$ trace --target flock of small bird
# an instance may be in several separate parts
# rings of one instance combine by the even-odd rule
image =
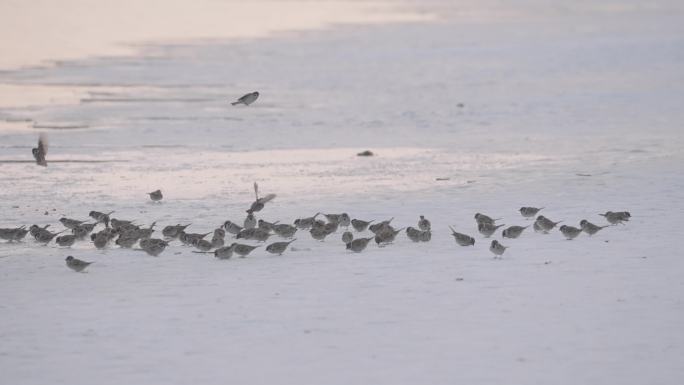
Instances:
[[[54,240],[58,246],[69,247],[88,237],[97,249],[104,249],[112,243],[122,248],[141,250],[152,256],[158,256],[175,240],[197,249],[195,253],[208,253],[219,259],[229,259],[234,255],[244,258],[260,246],[225,241],[228,234],[238,240],[265,242],[276,236],[283,239],[268,244],[265,249],[269,254],[282,255],[295,240],[296,232],[308,231],[313,239],[322,241],[342,228],[346,229],[340,238],[350,252],[361,253],[373,240],[380,248],[391,244],[402,231],[406,233],[407,238],[414,242],[429,242],[432,237],[432,226],[430,221],[421,214],[415,227],[395,228],[392,224],[393,218],[381,221],[353,219],[347,213],[333,214],[317,213],[311,217],[299,218],[292,223],[269,222],[256,218],[255,213],[260,212],[276,195],[259,196],[258,184],[254,183],[255,200],[246,211],[246,217],[239,224],[228,220],[210,233],[192,233],[186,231],[192,224],[177,224],[164,227],[161,232],[162,238],[154,238],[156,222],[145,228],[131,221],[111,217],[114,212],[89,211],[89,222],[63,217],[59,221],[66,228],[58,233],[47,230],[51,225],[13,228],[0,228],[0,239],[12,242],[22,241],[28,233],[39,243],[47,245]],[[561,221],[554,221],[538,214],[544,208],[522,207],[518,210],[525,219],[535,219],[533,224],[525,226],[511,226],[504,228],[505,224],[496,224],[502,218],[494,218],[477,212],[474,217],[478,232],[485,238],[491,238],[500,228],[502,238],[515,239],[521,236],[526,229],[532,226],[535,232],[547,234],[556,228]],[[592,236],[608,226],[622,224],[630,220],[631,215],[628,211],[616,212],[609,211],[602,215],[609,224],[598,225],[582,219],[578,227],[563,224],[557,228],[568,241],[574,239],[583,232]],[[456,243],[465,247],[475,245],[475,238],[450,228]],[[74,271],[83,272],[91,263],[68,256],[65,264]],[[508,247],[493,239],[488,247],[496,259],[500,259]],[[161,201],[164,197],[159,189],[148,194],[153,203]],[[373,235],[357,237],[367,230]],[[104,227],[95,232],[98,225]],[[206,239],[211,234],[211,240]]]
[[[170,225],[162,229],[163,238],[152,238],[156,221],[145,229],[131,220],[123,220],[109,217],[115,212],[106,213],[91,211],[88,216],[93,220],[88,222],[62,217],[59,222],[67,229],[54,233],[47,229],[50,225],[42,227],[33,224],[28,230],[24,226],[17,228],[0,228],[0,238],[12,242],[22,241],[27,234],[31,234],[38,243],[47,244],[54,240],[59,246],[68,247],[88,236],[97,249],[105,249],[111,241],[123,248],[133,248],[138,245],[138,249],[157,257],[175,240],[198,249],[197,253],[212,253],[217,259],[230,259],[234,254],[244,258],[259,246],[233,242],[227,246],[225,238],[228,233],[238,239],[266,242],[274,235],[286,240],[271,243],[265,248],[268,253],[280,255],[296,240],[294,236],[299,230],[308,231],[313,239],[322,241],[343,227],[342,240],[347,249],[357,253],[362,252],[372,240],[381,247],[392,243],[403,230],[412,242],[429,242],[432,237],[431,222],[421,215],[416,226],[396,229],[391,224],[393,218],[379,222],[351,218],[347,213],[335,214],[318,213],[310,217],[296,219],[293,224],[270,222],[255,217],[254,213],[261,211],[277,195],[271,194],[259,198],[258,185],[254,182],[255,200],[247,211],[247,216],[240,224],[228,221],[210,233],[189,233],[185,230],[191,225]],[[597,225],[583,218],[578,227],[563,224],[557,228],[567,240],[572,240],[583,232],[591,236],[611,225],[624,224],[632,217],[628,211],[616,212],[609,211],[602,215],[609,225]],[[500,231],[503,238],[516,239],[530,226],[537,232],[547,234],[563,221],[553,221],[538,213],[545,208],[523,207],[518,210],[525,219],[536,218],[532,225],[524,226],[510,226]],[[500,220],[477,212],[474,217],[478,232],[488,239],[506,225],[495,223]],[[47,166],[46,156],[48,147],[46,137],[41,134],[37,147],[31,150],[37,165]],[[456,243],[461,246],[474,246],[475,237],[456,231],[450,227]],[[74,271],[81,272],[92,263],[67,256],[66,265]],[[248,106],[258,99],[260,93],[255,91],[244,95],[231,104]],[[498,260],[508,248],[496,240],[492,240],[489,249]],[[153,202],[159,202],[164,198],[160,189],[147,194]],[[350,227],[358,233],[369,230],[374,236],[356,238]],[[103,229],[92,233],[99,224],[104,225]],[[211,241],[204,239],[213,233]],[[68,229],[71,233],[62,236]]]

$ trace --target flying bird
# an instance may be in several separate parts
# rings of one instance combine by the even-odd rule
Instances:
[[[32,149],[32,154],[36,161],[36,164],[42,166],[46,167],[47,165],[46,157],[48,148],[47,137],[43,134],[39,135],[39,139],[37,147]]]
[[[266,203],[274,199],[277,196],[274,194],[269,194],[265,196],[260,198],[258,190],[258,184],[254,181],[255,200],[250,207],[246,212],[250,214],[261,211],[264,207]]]
[[[241,97],[236,101],[230,104],[234,106],[239,104],[243,104],[247,106],[248,106],[257,100],[259,96],[259,92],[256,91],[251,93],[246,94]]]

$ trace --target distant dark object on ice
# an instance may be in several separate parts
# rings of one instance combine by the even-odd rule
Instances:
[[[152,201],[154,202],[158,202],[162,200],[163,199],[163,195],[160,189],[154,191],[153,192],[147,193]]]
[[[357,153],[357,156],[364,157],[374,156],[375,155],[372,151],[368,150],[367,150]]]

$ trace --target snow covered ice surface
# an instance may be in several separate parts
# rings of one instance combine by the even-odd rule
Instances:
[[[0,228],[44,223],[61,230],[60,216],[86,219],[89,210],[116,211],[116,217],[161,225],[192,223],[192,231],[209,232],[228,219],[240,222],[253,198],[252,182],[258,181],[262,192],[279,194],[257,217],[286,222],[321,211],[379,220],[393,217],[397,227],[414,226],[422,213],[433,222],[433,241],[414,245],[402,234],[393,245],[350,255],[340,240],[341,230],[319,243],[300,230],[292,250],[277,258],[259,249],[246,258],[220,261],[174,242],[159,258],[114,247],[99,252],[87,241],[68,248],[39,246],[30,239],[18,244],[0,243],[0,384],[454,384],[680,384],[684,375],[684,261],[681,249],[681,214],[684,208],[684,7],[677,1],[486,2],[396,2],[401,11],[430,16],[421,21],[343,25],[321,30],[282,33],[263,38],[150,43],[137,55],[76,60],[0,72]],[[546,207],[542,214],[575,226],[582,218],[604,224],[599,212],[627,210],[633,214],[628,225],[608,227],[595,236],[566,241],[558,231],[543,236],[528,229],[519,240],[498,239],[509,248],[500,261],[492,259],[487,240],[477,234],[473,213],[483,211],[510,225],[529,225],[516,211],[526,205]],[[41,131],[50,138],[47,169],[32,165],[29,153]],[[63,266],[67,254],[96,263],[80,275]],[[447,225],[476,237],[475,247],[457,247]],[[231,107],[228,102],[256,89],[262,96],[253,106]],[[145,193],[161,187],[164,203],[149,204]],[[378,154],[366,159],[354,155],[367,148]],[[12,103],[12,91],[27,101]]]

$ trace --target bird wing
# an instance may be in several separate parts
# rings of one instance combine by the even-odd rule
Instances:
[[[34,157],[36,160],[36,164],[43,166],[47,166],[46,157],[48,145],[46,136],[42,133],[39,137],[38,146],[34,150]]]
[[[269,194],[261,198],[258,198],[257,201],[264,204],[276,198],[276,194]]]
[[[43,154],[43,158],[46,154],[47,156],[48,148],[48,144],[46,135],[42,134],[39,136],[38,147],[39,151]]]

